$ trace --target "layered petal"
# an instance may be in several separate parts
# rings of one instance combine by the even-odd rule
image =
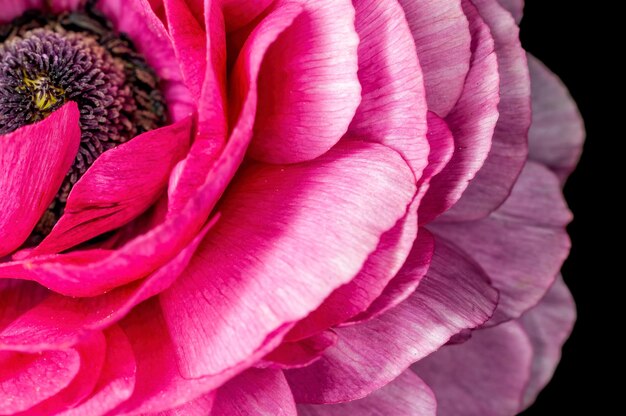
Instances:
[[[531,76],[533,121],[529,133],[529,158],[545,165],[554,172],[563,182],[573,170],[581,156],[585,132],[583,121],[576,105],[567,89],[557,77],[537,59],[529,55],[528,60]]]
[[[547,168],[533,162],[529,162],[522,173],[508,200],[496,211],[483,220],[458,223],[441,223],[429,225],[429,230],[454,242],[466,251],[485,270],[500,293],[500,301],[492,323],[516,318],[539,301],[554,281],[569,251],[570,243],[565,228],[571,217],[562,195],[559,181]]]
[[[0,257],[10,253],[21,245],[29,236],[57,193],[77,154],[80,141],[79,112],[76,103],[70,102],[40,122],[24,126],[13,132],[0,137],[0,213]]]
[[[304,367],[310,364],[321,357],[322,353],[337,342],[337,335],[331,331],[324,331],[307,338],[302,339],[294,342],[283,342],[274,350],[264,358],[264,362],[260,363],[259,367],[266,367],[284,369]]]
[[[514,321],[492,328],[474,331],[470,339],[464,343],[446,346],[412,366],[413,370],[424,380],[433,391],[437,399],[437,414],[443,416],[496,416],[517,414],[525,385],[529,378],[532,358],[532,347],[526,334],[519,324]]]
[[[498,0],[499,3],[512,14],[518,24],[522,18],[523,14],[524,4],[524,0]]]
[[[218,389],[211,413],[212,416],[249,416],[258,415],[297,416],[296,407],[290,390],[282,371],[269,369],[251,369],[241,374]]]
[[[318,0],[314,2],[303,2],[303,11],[277,39],[268,50],[259,75],[258,90],[259,103],[254,128],[254,137],[249,150],[251,156],[258,160],[273,163],[292,163],[314,159],[329,150],[345,134],[359,104],[361,89],[357,75],[358,65],[357,47],[359,39],[354,28],[354,8],[349,0]]]
[[[338,343],[326,351],[321,358],[306,368],[287,370],[285,372],[297,402],[318,404],[343,402],[362,398],[393,380],[414,362],[421,359],[441,347],[454,335],[464,329],[477,327],[488,319],[496,305],[497,293],[489,284],[480,268],[470,262],[463,253],[442,240],[437,240],[435,254],[429,272],[416,291],[402,303],[376,318],[360,324],[334,329],[338,336]]]
[[[329,405],[298,405],[298,413],[303,416],[343,416],[347,415],[370,416],[386,415],[403,416],[436,416],[436,399],[429,387],[414,373],[407,370],[384,387],[375,391],[366,397],[352,402]]]
[[[405,213],[415,191],[414,177],[403,159],[395,152],[381,145],[353,142],[347,142],[312,162],[289,166],[250,165],[240,173],[220,204],[221,220],[203,242],[186,273],[169,289],[160,296],[168,324],[176,343],[182,371],[190,377],[219,373],[246,358],[275,331],[287,324],[301,319],[313,310],[337,287],[350,281],[359,271],[370,253],[375,249],[382,234],[391,228]],[[239,342],[234,346],[231,341],[232,334],[238,334]]]

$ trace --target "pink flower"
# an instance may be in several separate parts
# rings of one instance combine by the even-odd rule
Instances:
[[[571,296],[558,274],[570,246],[565,227],[571,218],[560,188],[578,160],[584,133],[576,107],[556,77],[520,47],[516,19],[521,18],[522,0],[96,0],[7,0],[0,13],[0,415],[176,415],[435,415],[510,415],[527,407],[550,378],[576,315]]]

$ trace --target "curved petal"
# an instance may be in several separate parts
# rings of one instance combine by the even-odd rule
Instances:
[[[191,119],[188,118],[177,123],[142,134],[123,144],[102,154],[72,188],[66,204],[64,213],[49,235],[28,256],[58,253],[92,238],[122,226],[135,218],[152,206],[165,189],[172,168],[184,155],[188,148],[191,132]]]
[[[482,18],[488,26],[493,36],[500,78],[500,101],[498,105],[499,116],[495,129],[489,154],[482,167],[465,191],[462,197],[445,215],[445,220],[466,220],[483,218],[502,204],[509,194],[527,159],[528,151],[528,130],[531,124],[530,81],[526,56],[519,39],[519,29],[510,14],[505,11],[496,0],[472,0]]]
[[[472,38],[469,27],[468,21],[462,8],[460,0],[400,0],[413,35],[421,67],[424,74],[426,93],[428,108],[442,117],[446,117],[455,105],[460,97],[466,83],[472,54],[470,47]]]
[[[0,136],[0,213],[0,257],[10,253],[24,243],[56,195],[77,154],[80,142],[79,111],[76,103],[70,102],[40,122],[22,127],[11,133]]]
[[[296,407],[290,389],[281,370],[266,369],[249,369],[224,385],[217,390],[211,416],[251,416],[256,415],[297,416]]]
[[[51,293],[46,289],[36,283],[18,280],[0,280],[0,299],[3,299],[0,303],[0,331],[2,331],[19,317],[35,307],[47,297]]]
[[[4,0],[2,6],[0,9],[0,23],[8,22],[19,16],[28,10],[33,9],[37,9],[41,8],[43,4],[43,0]]]
[[[518,25],[523,16],[524,0],[498,0],[500,4],[512,14],[515,19]]]
[[[517,414],[524,388],[529,376],[532,356],[532,347],[528,338],[520,325],[514,321],[492,328],[474,331],[470,339],[464,343],[446,346],[412,366],[413,370],[429,385],[437,397],[438,415],[445,416],[496,416]]]
[[[212,410],[215,399],[215,392],[210,392],[178,407],[164,411],[158,413],[158,416],[205,416],[212,415],[211,409]]]
[[[258,366],[261,368],[267,367],[271,368],[284,369],[305,367],[320,358],[322,353],[337,342],[337,337],[335,333],[331,331],[324,331],[308,338],[293,342],[283,342],[274,350],[264,358],[263,366]]]
[[[397,416],[436,416],[436,399],[429,387],[416,375],[410,371],[405,371],[393,381],[362,399],[349,402],[330,405],[298,405],[298,413],[303,416],[343,416],[347,415],[372,416],[392,415]]]
[[[554,74],[537,59],[529,54],[528,59],[531,77],[532,97],[533,121],[529,133],[529,155],[530,159],[545,165],[556,173],[563,183],[567,177],[573,170],[581,156],[585,134],[585,130],[582,118],[575,103],[566,88],[555,74]]]
[[[221,0],[227,31],[231,32],[249,24],[259,16],[272,4],[273,0],[256,0],[252,1],[246,0]]]
[[[161,295],[161,301],[168,324],[177,345],[181,369],[189,378],[218,373],[244,359],[275,331],[284,325],[301,319],[317,307],[334,289],[354,278],[377,245],[382,234],[391,228],[405,213],[415,191],[414,178],[405,162],[396,152],[381,145],[355,142],[346,142],[312,162],[287,166],[251,164],[230,187],[220,206],[223,217],[203,242],[186,273]],[[232,344],[232,333],[238,333],[239,342]]]
[[[468,260],[466,255],[442,240],[437,240],[434,258],[427,275],[413,294],[401,304],[372,320],[356,325],[334,329],[339,338],[337,344],[326,351],[321,358],[308,367],[284,371],[297,403],[337,403],[362,398],[393,380],[414,362],[428,355],[442,346],[454,335],[464,329],[477,327],[489,318],[497,302],[497,293],[489,284],[482,270]]]
[[[317,0],[313,2],[304,2],[303,11],[286,30],[282,33],[268,50],[259,75],[258,92],[259,103],[254,128],[254,136],[249,149],[250,155],[257,160],[273,163],[291,163],[311,160],[328,151],[345,134],[359,104],[361,89],[357,75],[358,65],[357,45],[359,40],[354,28],[354,8],[349,0]]]
[[[519,322],[528,335],[533,348],[533,356],[530,380],[524,394],[521,410],[526,408],[532,404],[541,390],[545,387],[553,375],[561,356],[561,349],[565,341],[571,333],[576,317],[576,310],[574,301],[563,280],[560,276],[538,305],[528,311],[520,318]]]
[[[458,201],[470,182],[481,168],[490,150],[492,138],[498,117],[499,89],[499,78],[497,60],[494,50],[494,42],[488,27],[482,19],[473,5],[469,1],[463,0],[463,8],[470,22],[470,28],[472,35],[472,59],[470,68],[461,97],[445,120],[453,135],[455,142],[454,152],[450,161],[439,174],[431,179],[429,188],[420,206],[419,214],[421,223],[427,223],[447,210]]]
[[[432,232],[458,244],[485,270],[500,293],[500,301],[491,323],[493,324],[518,317],[538,302],[552,284],[569,252],[570,243],[565,228],[571,217],[562,195],[559,181],[551,172],[541,165],[529,162],[522,173],[508,200],[487,218],[477,221],[457,223],[440,223],[428,225]]]

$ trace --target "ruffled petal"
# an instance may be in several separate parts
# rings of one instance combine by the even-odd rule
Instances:
[[[298,405],[298,413],[303,416],[343,416],[347,415],[370,416],[381,416],[385,415],[402,416],[436,416],[436,399],[429,387],[414,373],[408,370],[385,386],[362,399],[350,402],[331,405]]]
[[[520,318],[519,322],[528,335],[533,348],[533,356],[530,380],[524,394],[521,410],[526,408],[532,404],[541,390],[545,387],[553,375],[561,356],[561,349],[565,341],[571,333],[576,317],[576,310],[574,301],[564,281],[560,276],[538,305],[531,309]]]
[[[284,371],[297,402],[318,404],[343,402],[362,398],[393,380],[414,362],[428,355],[442,346],[454,335],[462,330],[479,326],[488,319],[496,305],[497,293],[489,284],[482,270],[468,260],[464,253],[454,248],[442,240],[437,240],[434,259],[427,275],[413,294],[402,303],[376,318],[361,324],[334,329],[339,338],[337,344],[326,351],[321,358],[308,367]]]
[[[383,233],[391,228],[404,214],[415,192],[414,177],[405,162],[396,152],[381,145],[355,142],[346,142],[315,161],[287,166],[252,164],[242,171],[220,204],[222,218],[203,242],[187,271],[161,297],[164,313],[176,344],[182,372],[189,378],[218,373],[246,358],[275,332],[285,325],[301,319],[313,310],[335,289],[355,277],[370,253],[374,251]],[[238,343],[232,344],[232,333],[238,333]]]
[[[530,81],[526,56],[519,39],[519,29],[510,14],[503,9],[496,0],[472,0],[481,17],[488,26],[493,37],[500,79],[500,101],[498,105],[499,116],[493,136],[491,148],[483,166],[464,192],[463,196],[445,216],[445,220],[466,220],[483,218],[502,204],[509,194],[527,159],[528,151],[528,130],[531,124]]]
[[[496,211],[486,218],[478,221],[455,223],[441,223],[428,225],[432,232],[458,244],[485,270],[500,293],[500,301],[491,323],[496,323],[516,318],[539,301],[554,281],[569,251],[570,243],[565,228],[571,217],[562,195],[559,181],[547,168],[533,162],[528,162],[508,200]]]
[[[470,32],[468,21],[462,8],[460,0],[423,0],[419,1],[409,0],[400,0],[413,35],[421,67],[424,75],[428,108],[442,117],[447,116],[459,99],[466,83],[472,54],[470,47],[472,39]]]
[[[416,372],[432,389],[437,399],[437,414],[443,416],[500,416],[517,414],[525,385],[529,378],[532,355],[532,347],[528,338],[520,325],[514,321],[492,328],[474,331],[470,339],[464,343],[446,346],[412,366],[412,370]]]
[[[254,137],[249,150],[251,156],[257,160],[273,163],[293,163],[314,159],[329,150],[345,134],[359,104],[361,89],[357,75],[358,65],[357,47],[359,40],[354,28],[354,8],[349,0],[317,0],[313,2],[303,1],[303,11],[269,48],[259,75],[258,90],[259,103],[254,128]]]
[[[529,55],[528,59],[531,77],[533,120],[529,133],[529,158],[545,165],[559,176],[563,183],[575,167],[581,155],[585,134],[584,124],[578,108],[566,88],[555,74],[554,74],[537,59]]]
[[[213,407],[210,416],[254,416],[258,415],[287,416],[297,416],[296,407],[290,390],[282,371],[269,369],[249,369],[221,387],[217,391]]]
[[[76,103],[70,102],[40,122],[22,127],[11,133],[0,136],[1,147],[0,158],[0,220],[0,257],[10,253],[21,245],[29,236],[57,193],[76,156],[80,142],[79,111]]]

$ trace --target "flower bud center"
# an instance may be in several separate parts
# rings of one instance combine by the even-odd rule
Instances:
[[[10,133],[25,125],[41,121],[68,101],[77,102],[80,112],[81,142],[77,156],[58,194],[32,234],[39,239],[48,234],[63,212],[71,188],[102,153],[119,145],[140,134],[166,124],[166,110],[164,97],[159,89],[159,81],[154,71],[135,49],[131,40],[114,30],[112,23],[90,5],[82,10],[54,15],[39,11],[29,11],[8,24],[0,25],[0,135]]]

